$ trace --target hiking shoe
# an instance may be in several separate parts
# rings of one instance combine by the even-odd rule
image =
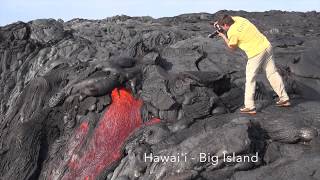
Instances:
[[[292,104],[288,101],[290,100],[280,100],[276,102],[276,106],[281,107],[288,107]]]
[[[256,114],[256,108],[250,108],[242,107],[244,108],[240,108],[240,113],[251,114],[253,115]]]

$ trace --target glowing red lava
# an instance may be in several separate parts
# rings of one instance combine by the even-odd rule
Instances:
[[[105,169],[110,166],[121,158],[121,147],[125,141],[134,130],[142,125],[142,121],[140,111],[143,102],[134,98],[128,90],[121,88],[117,88],[112,91],[112,102],[94,130],[86,149],[81,153],[76,153],[72,154],[68,164],[69,171],[64,175],[62,179],[83,179],[88,180],[95,179]],[[80,137],[87,136],[88,122],[83,122],[77,132],[76,137]],[[160,121],[159,119],[153,119],[146,125],[150,125]],[[83,137],[78,140],[83,141]],[[78,142],[77,144],[82,144],[82,142]],[[77,150],[72,152],[78,152]]]

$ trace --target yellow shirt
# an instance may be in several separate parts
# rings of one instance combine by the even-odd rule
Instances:
[[[236,45],[241,49],[247,54],[248,58],[255,57],[253,56],[257,55],[270,46],[270,43],[266,37],[248,20],[244,18],[237,16],[233,16],[232,18],[235,22],[230,27],[227,33],[227,34],[229,41],[229,45]]]

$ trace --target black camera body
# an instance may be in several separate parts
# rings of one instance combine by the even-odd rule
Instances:
[[[219,33],[219,32],[222,33],[225,31],[221,28],[222,27],[217,24],[214,24],[214,28],[217,30],[215,32],[208,35],[209,38],[213,38],[217,36]]]

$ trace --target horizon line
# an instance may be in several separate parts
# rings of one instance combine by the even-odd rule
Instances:
[[[176,17],[184,15],[199,14],[211,14],[213,15],[221,11],[238,12],[258,13],[262,13],[266,12],[275,11],[291,13],[312,13],[310,12],[320,13],[320,11],[314,10],[301,11],[299,10],[281,10],[275,9],[260,11],[255,10],[251,11],[245,10],[233,10],[221,9],[223,10],[219,10],[213,13],[205,12],[188,12],[175,15],[171,16],[166,16],[156,17],[148,15],[138,15],[140,16],[133,15],[133,16],[125,14],[121,14],[113,15],[102,18],[93,18],[87,17],[89,18],[83,17],[64,18],[58,17],[45,17],[41,18],[41,17],[27,21],[21,20],[13,21],[7,24],[0,24],[0,27],[5,27],[5,26],[21,22],[24,23],[29,23],[36,20],[43,19],[52,19],[57,20],[55,21],[61,20],[64,22],[68,22],[77,19],[88,20],[93,21],[97,21],[118,16],[126,16],[134,18],[139,17],[150,17],[153,19],[158,19],[165,18]]]

